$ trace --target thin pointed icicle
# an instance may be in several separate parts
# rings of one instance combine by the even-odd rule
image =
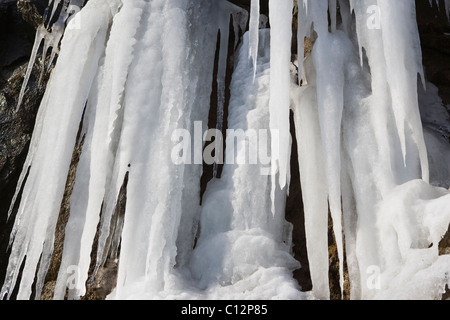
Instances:
[[[250,27],[249,40],[249,57],[252,62],[253,66],[253,80],[255,79],[256,73],[257,62],[258,54],[259,32],[260,7],[260,0],[252,0],[251,3],[249,29]]]
[[[47,31],[43,25],[42,25],[38,27],[36,34],[35,40],[32,51],[24,79],[20,92],[16,109],[16,113],[20,108],[21,104],[22,104],[26,89],[36,60],[37,54],[42,42],[45,38]]]

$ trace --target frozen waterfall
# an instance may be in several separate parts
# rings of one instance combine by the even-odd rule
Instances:
[[[423,125],[428,117],[448,118],[433,86],[425,81],[413,0],[268,0],[269,17],[262,15],[259,0],[251,0],[249,11],[225,0],[106,0],[72,1],[50,0],[45,24],[39,29],[18,107],[26,93],[26,84],[41,43],[58,58],[39,110],[30,148],[9,213],[15,220],[10,242],[10,257],[1,296],[12,299],[13,289],[18,286],[17,299],[41,298],[54,251],[61,205],[75,145],[82,149],[70,198],[70,214],[63,228],[64,242],[52,298],[80,299],[106,263],[117,263],[117,281],[109,299],[330,299],[328,229],[330,215],[339,261],[340,289],[348,285],[351,299],[439,299],[450,282],[450,255],[439,255],[438,246],[450,223],[450,144]],[[292,159],[298,159],[304,214],[304,225],[312,290],[304,293],[292,273],[303,266],[293,257],[292,226],[285,218]],[[202,195],[200,183],[207,153],[215,159],[213,176]],[[313,43],[312,52],[303,57],[305,36]],[[215,115],[210,110],[212,92],[216,92],[217,108]],[[119,197],[126,195],[125,211],[118,213]],[[292,55],[292,37],[298,37],[298,55]],[[216,118],[215,127],[207,127],[212,113]],[[205,144],[214,135],[214,150]],[[221,175],[217,176],[217,166],[223,164]],[[294,29],[293,9],[298,9]],[[299,154],[292,154],[294,140]],[[220,163],[220,147],[226,149]],[[291,115],[296,135],[292,138]],[[449,13],[450,3],[443,1]]]

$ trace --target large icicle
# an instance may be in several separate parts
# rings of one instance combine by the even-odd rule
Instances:
[[[23,83],[19,94],[18,103],[16,109],[17,112],[19,110],[24,98],[26,88],[32,72],[37,55],[39,49],[45,37],[47,32],[43,25],[42,25],[37,28],[35,39],[30,58],[27,68]],[[45,63],[44,60],[43,63]]]
[[[271,75],[270,90],[270,127],[272,134],[271,145],[273,192],[275,189],[275,178],[278,174],[278,184],[281,188],[285,188],[288,183],[288,177],[290,146],[289,116],[290,104],[290,68],[291,56],[292,20],[293,2],[290,0],[269,0],[269,16],[271,28],[271,67],[270,71]]]
[[[342,117],[344,106],[344,70],[347,58],[350,54],[351,43],[344,38],[340,33],[328,33],[328,3],[321,1],[312,1],[308,7],[313,18],[314,28],[318,37],[312,53],[312,57],[316,72],[317,99],[323,149],[325,158],[324,162],[328,188],[328,197],[331,215],[333,220],[333,228],[336,239],[339,261],[343,261],[343,244],[341,194],[341,133]],[[340,263],[340,270],[341,288],[343,288],[343,263]],[[329,1],[332,5],[336,6],[336,1]]]
[[[324,158],[322,144],[316,98],[314,74],[307,73],[312,78],[307,87],[303,88],[293,88],[293,99],[296,103],[294,108],[296,132],[298,144],[298,153],[301,182],[305,216],[305,228],[306,234],[309,266],[313,288],[313,293],[316,298],[323,299],[329,299],[330,295],[328,273],[328,198],[327,200],[328,193],[325,174]]]

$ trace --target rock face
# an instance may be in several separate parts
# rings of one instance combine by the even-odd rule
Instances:
[[[18,97],[33,44],[36,27],[42,23],[42,16],[49,0],[0,0],[0,285],[3,281],[8,259],[7,246],[14,216],[7,220],[7,214],[27,152],[40,102],[44,93],[48,74],[44,76],[43,86],[39,87],[37,79],[40,60],[39,59],[31,76],[23,103],[19,112],[15,112]],[[431,7],[428,0],[416,0],[418,25],[421,37],[424,65],[427,79],[438,87],[440,96],[446,104],[450,106],[450,26],[442,8]],[[305,291],[311,290],[306,250],[302,210],[298,205],[301,201],[301,189],[298,172],[294,170],[290,195],[287,203],[286,218],[294,225],[293,241],[296,249],[295,258],[302,262],[303,268],[295,272],[294,276]],[[100,276],[88,291],[87,299],[103,298],[114,288],[114,278],[118,268],[114,261],[110,261],[110,265],[100,272]],[[330,234],[330,279],[335,279],[339,262],[336,257],[332,234]],[[49,273],[48,279],[43,298],[50,298],[55,280],[55,271]],[[441,254],[450,254],[450,234],[449,232],[440,245]],[[249,10],[251,0],[230,0],[230,2]],[[333,292],[338,292],[335,298],[341,298],[339,284],[329,282]],[[268,0],[261,0],[261,13],[268,15]],[[70,208],[63,203],[61,217],[67,219]],[[69,172],[67,187],[68,194],[71,186]],[[293,40],[293,54],[296,49],[296,36]],[[299,163],[294,155],[291,163]],[[62,227],[61,236],[55,239],[63,239],[64,232]],[[351,288],[345,287],[343,292],[347,294]],[[57,257],[52,265],[58,266]],[[64,222],[57,224],[64,227]],[[294,26],[296,20],[294,11]],[[311,42],[307,48],[311,49]]]

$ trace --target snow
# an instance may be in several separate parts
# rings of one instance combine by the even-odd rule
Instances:
[[[92,0],[75,16],[83,22],[79,28],[64,28],[72,6],[81,6],[81,1],[71,1],[50,30],[39,28],[18,106],[24,99],[26,84],[41,44],[59,56],[40,107],[28,155],[9,212],[10,216],[16,200],[19,207],[10,240],[11,254],[0,296],[11,298],[13,288],[19,283],[18,299],[31,299],[33,282],[40,297],[52,255],[56,228],[73,149],[80,126],[84,141],[70,200],[70,214],[64,233],[64,246],[53,299],[78,299],[86,293],[86,285],[108,261],[118,263],[117,285],[108,299],[329,299],[328,219],[330,214],[337,246],[341,291],[344,283],[344,258],[347,264],[351,299],[439,299],[448,283],[449,256],[440,256],[437,248],[450,223],[450,119],[436,88],[424,79],[414,3],[408,0],[297,0],[299,11],[297,77],[291,55],[293,1],[289,0],[269,0],[269,29],[257,1],[252,0],[250,13],[226,1],[191,0],[113,1]],[[224,167],[221,177],[210,180],[200,204],[201,152],[204,139],[187,143],[193,150],[186,162],[173,162],[173,133],[183,129],[202,138],[208,122],[217,34],[220,32],[217,129],[223,129],[227,60],[233,61]],[[291,142],[289,112],[293,111],[305,218],[306,244],[313,290],[304,293],[291,274],[302,265],[292,256],[292,225],[285,220],[286,197],[290,181]],[[367,26],[367,8],[377,3],[381,15],[373,17],[379,25]],[[116,207],[126,178],[126,211],[120,215]],[[236,54],[228,60],[229,31],[235,33]],[[314,44],[311,55],[304,57],[304,38],[309,36]],[[70,280],[74,266],[78,276],[75,287]],[[61,2],[50,1],[49,12]],[[338,5],[342,19],[337,19]]]

